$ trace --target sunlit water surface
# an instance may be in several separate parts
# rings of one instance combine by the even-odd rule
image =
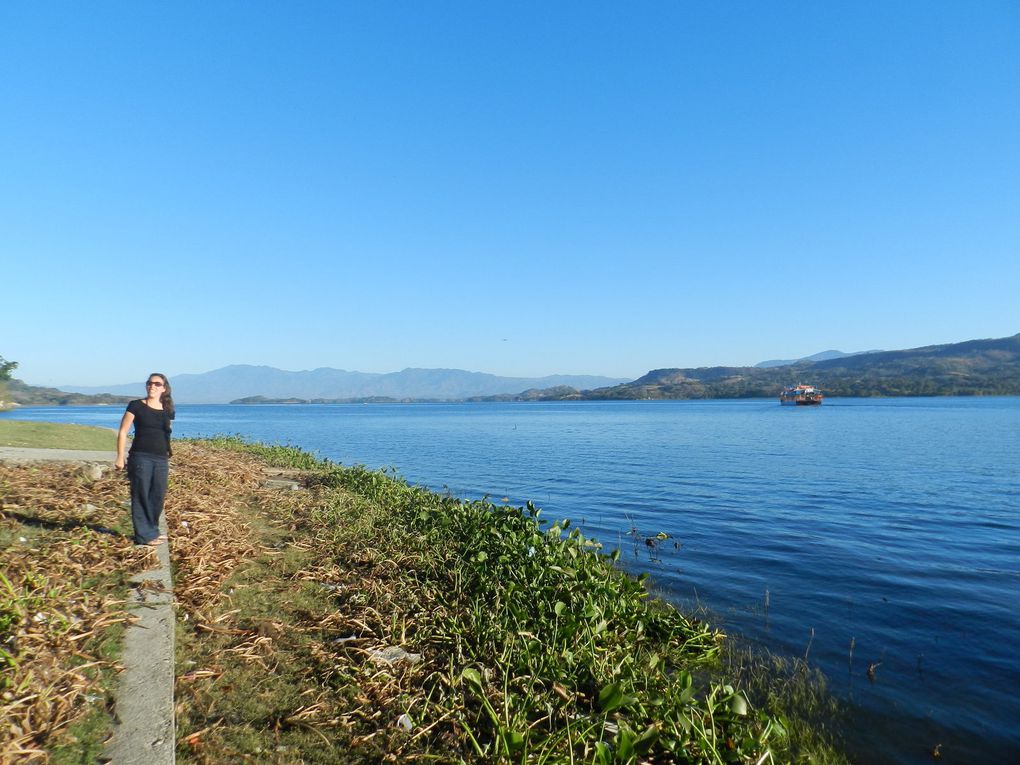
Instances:
[[[855,706],[849,745],[862,763],[929,763],[936,743],[945,763],[1020,762],[1020,428],[1020,398],[834,399],[817,408],[782,407],[772,401],[651,402],[293,406],[180,406],[175,436],[230,434],[276,443],[292,443],[341,463],[394,468],[408,480],[463,497],[536,501],[547,518],[569,517],[609,547],[622,546],[627,569],[651,571],[658,591],[683,606],[698,604],[713,610],[727,630],[792,656],[809,656],[829,677],[832,688]],[[24,409],[4,417],[117,426],[120,407]],[[672,538],[653,549],[634,541],[631,529],[646,537],[665,531]]]

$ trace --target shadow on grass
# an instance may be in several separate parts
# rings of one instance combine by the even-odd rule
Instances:
[[[88,529],[96,533],[127,539],[128,535],[104,525],[91,523],[80,520],[73,520],[53,521],[10,510],[4,510],[3,515],[19,522],[29,527],[63,531],[67,532],[83,528]]]

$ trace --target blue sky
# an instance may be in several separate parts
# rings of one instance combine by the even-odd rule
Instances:
[[[173,376],[247,362],[297,370],[326,366],[379,373],[410,367],[451,367],[509,375],[591,373],[633,378],[658,367],[750,364],[829,350],[891,349],[1020,333],[1020,6],[1012,2],[920,2],[870,4],[792,3],[581,2],[3,3],[0,7],[0,274],[4,307],[0,356],[20,362],[18,377],[38,385],[127,383],[157,369]]]

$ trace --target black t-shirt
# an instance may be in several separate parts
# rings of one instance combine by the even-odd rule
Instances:
[[[169,443],[171,431],[171,418],[165,410],[152,409],[142,400],[133,400],[129,404],[126,410],[134,415],[134,439],[130,451],[156,455],[166,457],[170,455]]]

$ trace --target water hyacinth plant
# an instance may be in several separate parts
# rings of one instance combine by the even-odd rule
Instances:
[[[664,761],[733,762],[767,751],[767,738],[780,732],[774,721],[750,715],[746,699],[729,685],[719,685],[698,691],[690,670],[715,658],[723,635],[648,597],[643,578],[627,577],[594,552],[599,548],[565,520],[542,528],[539,510],[529,503],[525,508],[498,506],[486,501],[465,503],[359,469],[333,468],[324,480],[384,501],[435,555],[428,569],[428,597],[433,611],[448,616],[432,625],[432,633],[417,636],[424,644],[445,646],[446,670],[433,676],[433,683],[448,692],[434,696],[436,717],[453,711],[479,757],[521,761],[577,758],[597,762]]]

